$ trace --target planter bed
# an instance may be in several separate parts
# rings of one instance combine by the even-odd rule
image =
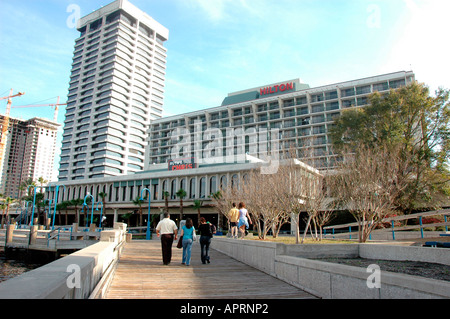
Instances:
[[[440,264],[412,261],[398,261],[357,258],[314,258],[314,260],[333,263],[341,264],[358,267],[366,268],[371,265],[374,264],[378,265],[382,271],[386,271],[416,276],[438,280],[450,281],[450,266]]]

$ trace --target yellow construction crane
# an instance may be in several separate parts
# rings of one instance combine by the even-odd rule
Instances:
[[[20,108],[37,107],[46,107],[48,106],[55,107],[54,117],[53,121],[56,122],[57,122],[58,112],[59,108],[58,107],[63,105],[67,105],[67,103],[60,104],[59,101],[60,101],[60,97],[57,97],[57,103],[55,104],[46,104],[32,105],[16,106],[12,106],[12,108]]]
[[[0,97],[0,100],[8,99],[7,104],[6,112],[4,118],[3,116],[3,121],[1,121],[1,125],[0,148],[0,174],[2,167],[3,163],[3,159],[5,152],[7,133],[8,135],[9,122],[9,118],[11,107],[12,101],[11,99],[15,97],[19,97],[25,94],[25,93],[20,92],[16,94],[13,94],[13,89],[11,89],[9,96],[4,97]]]

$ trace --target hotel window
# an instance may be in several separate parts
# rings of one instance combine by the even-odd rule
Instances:
[[[337,101],[332,102],[326,103],[326,110],[328,111],[335,110],[339,109],[339,102]]]
[[[195,177],[190,179],[190,185],[189,198],[193,199],[196,198],[196,179]]]
[[[325,111],[324,110],[324,105],[322,104],[315,104],[317,105],[312,105],[312,108],[311,113],[316,113]]]
[[[280,113],[279,111],[275,111],[277,112],[270,113],[270,120],[277,119],[281,118],[280,117]]]
[[[338,113],[330,113],[326,115],[327,119],[328,122],[335,121],[340,115],[339,111]]]
[[[297,113],[298,115],[302,115],[309,114],[309,110],[308,107],[302,107],[298,109]]]
[[[238,190],[239,186],[239,178],[237,174],[236,174],[232,176],[231,185],[232,188],[237,188]]]
[[[313,127],[313,134],[324,134],[325,132],[325,126],[323,125],[321,126],[317,126]]]
[[[371,93],[371,86],[369,85],[365,86],[361,86],[356,88],[356,94],[358,95],[363,94],[367,94]]]
[[[220,188],[223,189],[227,187],[227,178],[224,174],[220,179]]]
[[[391,89],[396,89],[406,85],[405,79],[399,79],[401,80],[390,81],[390,83],[389,84]]]
[[[267,105],[265,104],[261,105],[258,105],[257,110],[259,112],[267,111]]]
[[[176,181],[175,179],[171,181],[171,189],[170,193],[171,199],[176,199],[176,195],[177,189],[176,185]]]
[[[310,121],[310,118],[309,117],[305,117],[305,118],[300,119],[299,124],[303,126],[304,125],[309,125]]]
[[[387,82],[383,82],[383,83],[374,84],[373,86],[373,90],[374,92],[377,91],[381,91],[388,90],[389,88],[389,86]]]
[[[342,100],[342,106],[345,108],[354,107],[356,104],[355,99],[350,99],[348,100]]]
[[[338,94],[336,90],[334,91],[326,92],[325,95],[325,100],[337,99],[338,98]]]
[[[186,179],[183,178],[180,182],[180,189],[186,190]]]
[[[355,88],[352,87],[352,88],[341,89],[341,97],[345,97],[354,96],[355,94]]]
[[[296,105],[302,105],[307,104],[307,97],[305,96],[300,96],[302,97],[297,97],[296,100]]]
[[[311,95],[311,101],[312,103],[316,102],[320,102],[325,100],[324,99],[323,93],[319,93],[321,94],[315,94]]]
[[[357,106],[363,106],[369,104],[368,99],[367,97],[359,97],[361,98],[357,98]]]
[[[214,176],[210,178],[210,191],[208,192],[213,193],[217,192],[217,188],[216,177]]]

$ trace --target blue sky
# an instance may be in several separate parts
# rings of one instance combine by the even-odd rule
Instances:
[[[219,106],[228,93],[277,82],[299,78],[313,87],[403,70],[413,70],[418,80],[429,85],[432,92],[440,86],[450,89],[448,47],[450,1],[445,0],[196,0],[131,0],[132,3],[169,29],[168,53],[165,100],[165,113],[169,115]],[[0,96],[5,96],[12,87],[15,92],[24,91],[27,95],[13,100],[13,105],[56,103],[56,96],[66,99],[74,42],[79,35],[76,29],[68,27],[67,20],[73,12],[67,12],[69,5],[78,5],[83,16],[113,1],[110,0],[0,0]],[[12,109],[10,116],[28,118],[36,116],[53,118],[53,110],[49,108]],[[7,101],[0,101],[0,112],[4,113]],[[57,118],[61,124],[64,120],[64,107]]]

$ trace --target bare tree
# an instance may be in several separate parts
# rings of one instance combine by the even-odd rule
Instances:
[[[338,201],[341,207],[348,210],[355,218],[359,225],[359,242],[366,242],[370,234],[380,223],[385,218],[395,209],[395,201],[408,185],[408,181],[404,178],[402,173],[405,169],[406,162],[401,159],[400,148],[389,147],[385,146],[375,148],[362,145],[352,152],[346,152],[343,161],[339,164],[335,174],[330,179],[332,194]]]

